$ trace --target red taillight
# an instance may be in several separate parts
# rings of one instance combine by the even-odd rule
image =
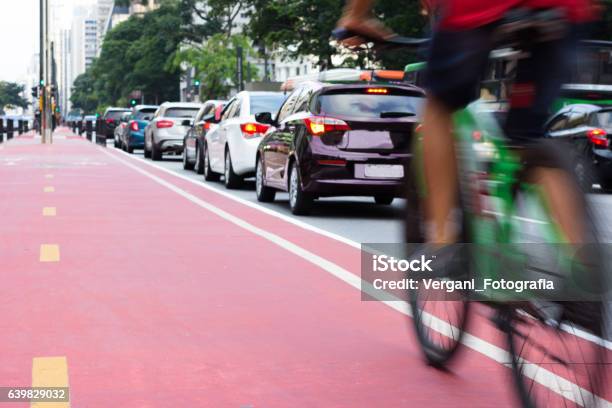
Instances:
[[[246,123],[240,125],[241,129],[242,132],[245,137],[254,137],[254,136],[259,134],[263,134],[269,129],[269,125],[266,125],[258,123]]]
[[[609,147],[609,139],[606,137],[608,136],[606,131],[602,129],[596,128],[598,129],[593,129],[587,132],[587,136],[590,141],[595,145],[599,147],[603,147],[605,148]]]
[[[316,136],[320,136],[326,133],[333,132],[347,131],[350,130],[349,125],[345,122],[341,120],[333,118],[325,117],[312,117],[308,118],[303,119],[310,134]]]
[[[156,121],[156,126],[158,129],[165,128],[170,128],[174,126],[174,122],[173,121],[165,120],[161,120],[157,122]]]
[[[472,138],[475,142],[479,142],[482,141],[482,133],[481,131],[475,130],[472,134]]]
[[[110,118],[108,118],[107,120],[106,118],[106,123],[108,124],[112,124],[114,123],[114,119]]]
[[[135,121],[133,121],[130,123],[130,127],[132,131],[137,131],[139,130],[139,126],[137,122]]]
[[[211,127],[211,123],[209,122],[204,122],[203,127],[205,130],[209,130]]]
[[[327,160],[325,159],[321,159],[323,160],[318,160],[317,162],[322,165],[337,166],[346,166],[346,160],[338,159],[331,159]]]

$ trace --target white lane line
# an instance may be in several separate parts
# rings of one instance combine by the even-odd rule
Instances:
[[[167,181],[146,171],[139,167],[108,152],[103,148],[99,148],[106,154],[121,163],[195,204],[240,227],[252,233],[261,237],[311,263],[357,289],[362,291],[362,283],[366,293],[370,294],[371,285],[366,282],[362,282],[361,278],[336,264],[309,251],[277,235],[264,230],[197,197],[187,192]],[[537,375],[533,375],[533,380],[563,397],[567,397],[559,384],[571,385],[572,389],[580,390],[582,395],[601,400],[603,404],[608,404],[612,406],[609,402],[593,395],[588,391],[569,381],[543,368],[538,366]],[[507,364],[510,360],[506,351],[482,339],[466,333],[462,341],[464,345],[499,363]],[[443,335],[450,336],[452,326],[446,322],[434,316],[429,316],[432,326]],[[383,301],[384,304],[408,316],[412,316],[410,306],[404,301]],[[536,367],[536,364],[527,362],[531,366]]]
[[[141,157],[131,155],[119,149],[114,149],[119,153],[161,171],[182,179],[200,187],[216,193],[244,205],[280,219],[302,228],[319,234],[343,243],[355,248],[361,249],[360,243],[339,235],[308,224],[291,217],[236,196],[228,192],[206,185],[205,183],[199,182],[181,174],[155,164]]]
[[[275,211],[236,196],[230,193],[212,187],[202,182],[199,182],[181,174],[165,168],[143,158],[129,154],[119,149],[114,149],[118,152],[133,160],[135,160],[161,171],[189,182],[197,186],[216,193],[247,206],[290,223],[299,227],[343,243],[355,248],[361,249],[361,244],[357,242],[303,222]],[[587,341],[593,342],[606,348],[612,351],[612,342],[593,335],[578,328],[564,325],[562,329]],[[537,223],[543,223],[542,221],[520,217],[522,221]],[[491,212],[497,215],[502,214]]]

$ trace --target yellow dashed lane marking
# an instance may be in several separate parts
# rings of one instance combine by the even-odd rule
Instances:
[[[50,216],[48,217],[56,216],[56,207],[44,207],[42,211],[43,216]]]
[[[37,357],[33,358],[32,371],[32,387],[69,387],[67,359],[64,355],[60,357]],[[30,408],[70,408],[70,402],[32,402]]]
[[[42,244],[40,247],[40,259],[39,257],[40,262],[59,262],[60,258],[60,252],[59,245],[53,244]]]
[[[44,187],[44,192],[46,193],[50,193],[55,191],[54,187],[50,186],[46,186],[48,187]]]

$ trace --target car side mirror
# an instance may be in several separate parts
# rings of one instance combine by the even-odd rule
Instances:
[[[193,120],[189,119],[186,119],[182,121],[181,125],[184,126],[189,127],[193,126]]]
[[[274,125],[274,119],[272,118],[272,114],[269,112],[260,112],[262,113],[257,113],[255,116],[255,120],[260,123],[265,124]]]

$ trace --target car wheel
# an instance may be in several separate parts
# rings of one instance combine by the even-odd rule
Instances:
[[[310,213],[313,202],[313,196],[308,193],[303,191],[297,161],[292,163],[289,179],[289,201],[291,212],[295,215],[306,215]]]
[[[593,189],[593,184],[595,181],[592,174],[591,169],[584,159],[579,158],[575,160],[574,168],[574,172],[576,179],[580,185],[584,192],[591,192]]]
[[[116,137],[114,139],[114,147],[118,149],[120,148],[120,146]]]
[[[129,140],[125,145],[125,151],[130,154],[133,154],[134,150],[134,148],[129,144]]]
[[[193,170],[194,166],[190,161],[189,163],[187,151],[185,144],[183,144],[183,151],[182,155],[183,163],[183,169],[188,170]]]
[[[233,166],[230,153],[229,148],[226,148],[225,156],[224,177],[224,183],[226,188],[230,189],[234,189],[239,187],[242,183],[242,178],[234,172]]]
[[[203,169],[204,179],[207,181],[218,181],[220,177],[220,175],[212,171],[211,167],[210,166],[210,159],[208,150],[206,144],[204,144],[202,150],[203,150],[202,154],[204,158],[203,161]]]
[[[376,195],[375,197],[374,195],[374,199],[377,205],[390,205],[394,201],[394,197],[391,195]]]
[[[276,194],[276,190],[265,185],[264,177],[265,179],[264,170],[263,160],[259,157],[256,162],[256,196],[258,201],[263,202],[273,202]]]
[[[153,161],[158,161],[162,160],[162,155],[161,151],[157,148],[155,143],[153,141],[151,144],[151,157]]]
[[[194,167],[197,174],[203,174],[204,170],[204,161],[201,159],[203,158],[202,149],[199,143],[196,143],[196,152],[195,163]]]

